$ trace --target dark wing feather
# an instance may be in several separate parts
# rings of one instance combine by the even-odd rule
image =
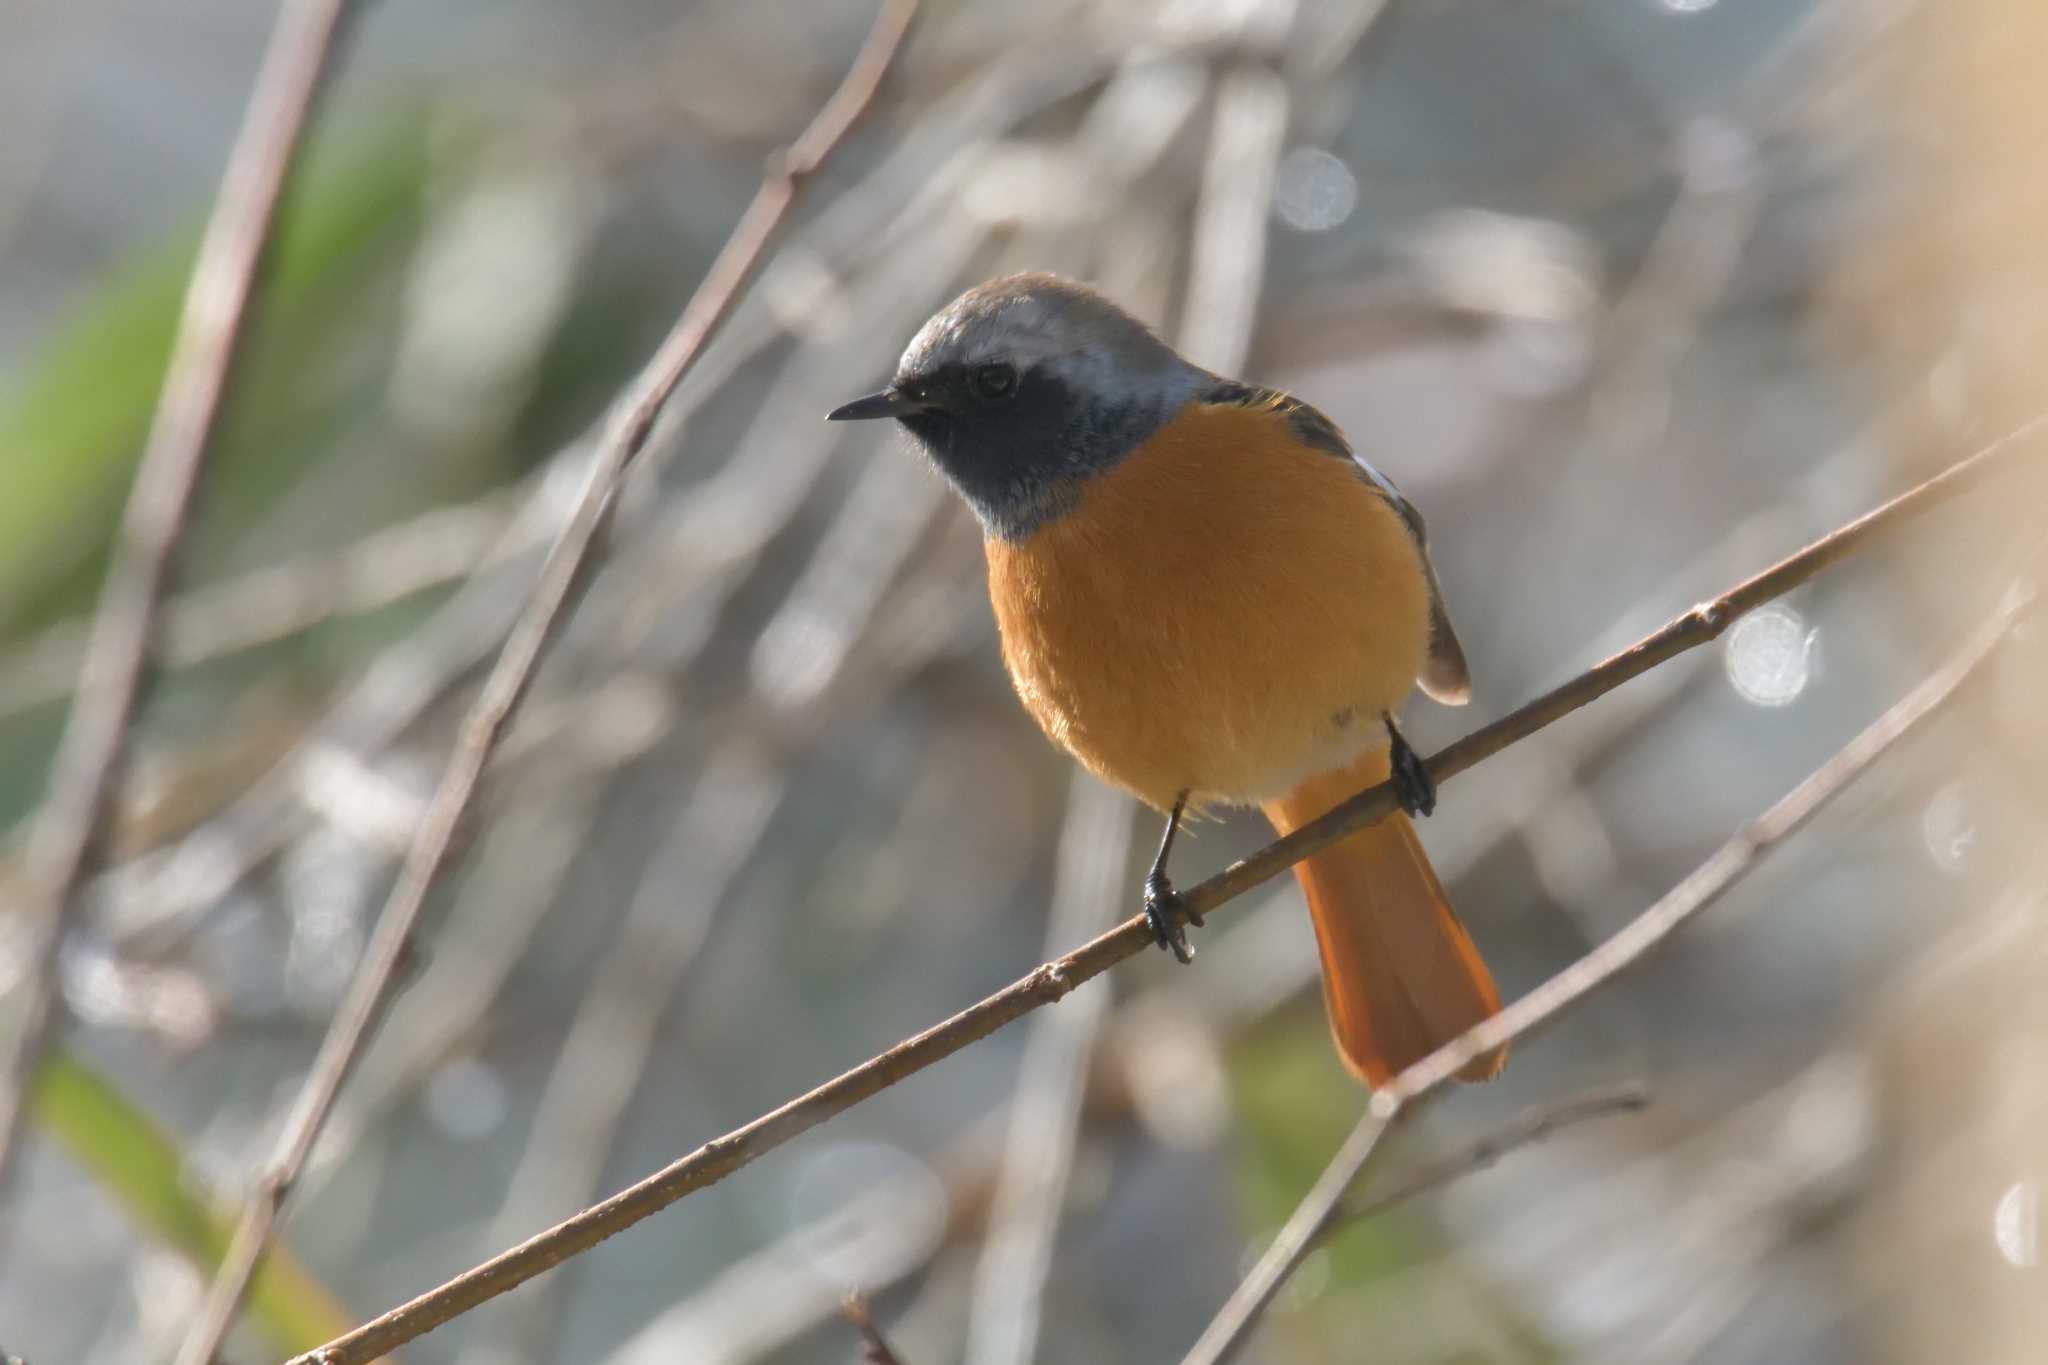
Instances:
[[[1428,552],[1426,529],[1420,513],[1382,472],[1356,454],[1334,423],[1314,407],[1282,391],[1220,379],[1199,398],[1209,403],[1271,408],[1284,416],[1303,444],[1348,462],[1399,512],[1417,544],[1428,583],[1431,608],[1430,644],[1418,684],[1429,697],[1445,705],[1463,705],[1470,700],[1470,676],[1467,661],[1445,606],[1443,592]]]

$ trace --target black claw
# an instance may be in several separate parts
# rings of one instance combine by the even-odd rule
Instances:
[[[1386,716],[1385,721],[1390,743],[1390,767],[1397,798],[1405,811],[1412,816],[1429,816],[1436,807],[1436,786],[1425,765],[1399,731],[1391,717]]]
[[[1144,912],[1155,942],[1162,948],[1171,951],[1181,964],[1193,961],[1194,953],[1187,940],[1183,925],[1202,926],[1202,917],[1188,910],[1184,900],[1174,888],[1166,873],[1166,867],[1189,793],[1184,790],[1179,793],[1169,814],[1157,854],[1144,882]]]
[[[1203,924],[1202,917],[1187,910],[1183,897],[1163,875],[1155,873],[1147,876],[1144,885],[1144,912],[1155,942],[1161,948],[1172,952],[1180,963],[1187,964],[1193,960],[1194,952],[1186,937],[1184,925],[1199,927]]]

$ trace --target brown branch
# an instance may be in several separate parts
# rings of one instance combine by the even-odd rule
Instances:
[[[885,0],[866,41],[839,88],[794,144],[771,159],[755,195],[661,346],[635,381],[602,438],[577,506],[551,548],[531,596],[461,727],[448,766],[285,1127],[277,1155],[253,1191],[200,1315],[180,1350],[178,1365],[208,1365],[231,1324],[280,1211],[369,1033],[427,898],[453,858],[457,836],[491,755],[512,719],[595,545],[620,479],[647,441],[657,415],[743,287],[790,207],[800,182],[818,168],[872,99],[907,31],[918,0]]]
[[[942,1022],[667,1165],[651,1175],[294,1362],[298,1365],[350,1365],[371,1360],[588,1249],[703,1187],[708,1186],[878,1092],[942,1060],[1151,946],[1152,934],[1141,914]],[[1438,781],[1461,772],[1668,659],[1714,639],[1743,612],[1796,587],[1865,542],[1973,487],[2048,425],[2043,416],[1671,623],[1559,688],[1434,755],[1427,765]],[[1396,803],[1390,784],[1381,784],[1186,892],[1187,907],[1205,915],[1348,833],[1392,812]]]
[[[842,1310],[846,1318],[856,1329],[862,1340],[864,1365],[904,1365],[903,1361],[873,1321],[863,1295],[857,1291],[848,1291],[842,1301]]]
[[[53,763],[49,792],[30,833],[30,897],[24,910],[33,927],[20,1028],[0,1079],[0,1179],[4,1177],[22,1116],[22,1099],[51,1036],[56,1010],[59,949],[93,864],[131,727],[146,687],[158,620],[217,418],[240,351],[244,322],[268,253],[275,213],[347,10],[346,0],[298,0],[280,12],[194,265],[163,387],[127,504],[86,650],[79,691]]]
[[[1662,898],[1616,934],[1501,1012],[1408,1068],[1373,1096],[1364,1116],[1264,1254],[1183,1359],[1182,1365],[1221,1365],[1235,1355],[1282,1284],[1344,1211],[1344,1199],[1390,1126],[1420,1098],[1443,1085],[1471,1061],[1537,1029],[1640,960],[1756,866],[1764,854],[1795,832],[1902,738],[1949,700],[2001,642],[2033,598],[2032,590],[2015,588],[2001,607],[1946,662],[1780,800],[1738,832]]]
[[[1320,1235],[1325,1235],[1350,1222],[1376,1216],[1395,1206],[1490,1165],[1508,1153],[1544,1139],[1563,1128],[1596,1118],[1642,1111],[1649,1103],[1648,1093],[1639,1085],[1627,1085],[1585,1093],[1572,1099],[1530,1109],[1511,1124],[1480,1139],[1463,1150],[1421,1168],[1390,1189],[1367,1198],[1343,1197]]]

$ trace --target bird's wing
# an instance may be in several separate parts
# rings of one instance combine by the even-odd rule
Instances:
[[[1417,544],[1428,583],[1431,611],[1430,643],[1418,684],[1430,698],[1447,705],[1463,705],[1470,699],[1470,676],[1467,661],[1445,606],[1443,592],[1428,551],[1424,519],[1387,476],[1354,451],[1337,426],[1318,409],[1283,391],[1220,379],[1199,396],[1203,402],[1267,408],[1285,417],[1297,438],[1310,447],[1350,462],[1367,482],[1398,511]]]

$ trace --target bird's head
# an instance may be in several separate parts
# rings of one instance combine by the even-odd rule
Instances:
[[[1073,502],[1086,478],[1113,465],[1158,429],[1210,378],[1107,299],[1083,285],[1046,273],[1008,276],[973,288],[931,318],[908,345],[889,387],[832,411],[830,420],[893,418],[901,423],[974,508],[989,534],[1021,540]]]

